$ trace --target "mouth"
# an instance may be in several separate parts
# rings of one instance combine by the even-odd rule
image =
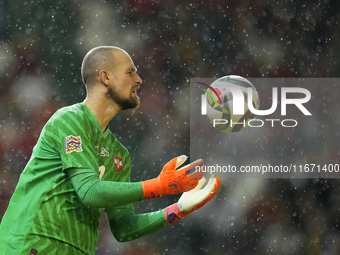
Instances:
[[[136,87],[133,91],[132,89],[132,93],[136,95],[137,95],[137,90],[138,92],[139,87]]]

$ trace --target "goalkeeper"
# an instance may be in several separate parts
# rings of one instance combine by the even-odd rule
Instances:
[[[138,107],[139,103],[137,93],[142,81],[130,56],[120,48],[108,46],[102,46],[90,50],[84,58],[81,69],[82,77],[87,93],[84,102],[63,108],[57,111],[44,126],[30,159],[21,175],[7,210],[0,225],[0,255],[14,254],[19,255],[39,254],[43,255],[54,254],[95,254],[98,238],[98,223],[103,207],[111,230],[118,241],[129,241],[151,233],[179,220],[201,207],[213,197],[221,183],[215,175],[203,189],[205,179],[200,171],[195,170],[204,167],[202,159],[178,169],[186,160],[186,156],[176,157],[167,163],[157,178],[141,182],[130,183],[131,164],[129,152],[113,135],[108,128],[109,122],[119,111]],[[178,202],[162,210],[143,214],[134,214],[133,202],[174,194],[183,193]]]

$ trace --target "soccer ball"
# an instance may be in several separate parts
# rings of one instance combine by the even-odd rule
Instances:
[[[241,131],[248,127],[252,119],[255,119],[256,115],[249,110],[248,105],[248,96],[250,92],[252,97],[252,104],[255,109],[259,109],[260,102],[258,94],[252,83],[243,77],[235,75],[228,75],[220,78],[214,81],[206,92],[207,103],[206,114],[209,121],[215,128],[223,132],[229,133]]]

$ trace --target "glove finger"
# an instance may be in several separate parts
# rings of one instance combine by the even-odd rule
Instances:
[[[217,191],[219,186],[220,180],[215,174],[212,178],[211,176],[208,183],[201,191],[201,195],[199,199],[201,201],[207,200],[208,201],[212,198]]]
[[[195,161],[190,163],[191,164],[186,165],[181,168],[177,170],[178,172],[192,178],[201,178],[203,175],[203,171],[200,171],[203,166],[204,166],[203,161],[203,159],[199,159]]]
[[[196,186],[199,182],[204,176],[203,176],[199,178],[193,178],[187,183],[191,186],[195,186],[196,188]]]
[[[208,198],[207,201],[207,202],[211,200],[215,195],[219,188],[220,184],[220,180],[217,176],[214,181],[214,191],[210,193]]]
[[[206,178],[203,176],[198,182],[197,186],[193,189],[195,191],[200,190],[206,182]]]
[[[196,210],[202,207],[209,201],[213,198],[217,191],[219,186],[217,183],[215,184],[215,181],[218,180],[217,182],[219,182],[219,178],[218,177],[214,177],[209,180],[210,183],[211,180],[211,184],[215,185],[214,186],[212,186],[214,190],[208,189],[205,191],[211,191],[209,192],[204,192],[202,196],[200,197],[200,201],[201,201],[197,206],[195,210]],[[206,185],[208,186],[209,183]]]
[[[216,193],[219,188],[221,183],[220,178],[216,177],[215,179],[214,186],[215,189],[214,193]]]
[[[203,163],[203,167],[202,165],[199,169],[197,168],[195,168],[195,172],[194,170],[191,174],[190,172],[190,177],[192,178],[196,178],[201,179],[203,177],[205,170],[205,166]]]
[[[176,169],[180,166],[186,161],[188,157],[186,155],[182,155],[178,157],[177,156],[176,166],[175,164],[175,169]]]
[[[174,170],[175,170],[175,167],[176,169],[178,163],[182,162],[181,164],[185,161],[187,157],[185,155],[181,155],[181,156],[174,158],[168,162],[166,164],[163,168],[162,173],[163,174],[164,174],[169,171]]]
[[[217,177],[215,174],[214,176],[210,177],[209,181],[205,187],[204,188],[205,191],[209,192],[213,192],[215,188],[214,186],[215,182],[215,181]]]
[[[193,211],[200,209],[202,207],[213,198],[217,191],[220,185],[220,180],[215,174],[213,178],[212,176],[209,181],[210,182],[214,185],[214,189],[213,192],[203,192],[203,194],[200,198],[200,202],[190,210]],[[201,191],[202,191],[210,184],[208,183],[204,189],[200,190]]]
[[[214,177],[210,177],[209,181],[208,182],[205,187],[196,192],[197,201],[199,201],[199,203],[204,202],[208,197],[211,192],[213,192],[214,188],[213,184],[214,182]]]
[[[206,183],[206,178],[203,176],[200,180],[196,179],[192,180],[193,184],[188,187],[188,191],[184,193],[186,193],[190,195],[195,195],[193,194],[200,190],[202,186]],[[192,186],[195,186],[196,184],[196,187],[192,189],[191,190]]]

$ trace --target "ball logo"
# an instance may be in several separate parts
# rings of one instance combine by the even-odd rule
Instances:
[[[275,112],[278,106],[278,87],[272,87],[272,103],[269,109],[259,110],[260,102],[258,92],[251,82],[241,76],[231,75],[217,79],[210,85],[200,82],[197,83],[207,88],[198,88],[206,92],[201,97],[201,114],[206,116],[213,127],[221,131],[229,133],[240,131],[248,127],[262,127],[266,121],[271,123],[274,128],[274,122],[280,121],[283,127],[293,127],[297,125],[297,121],[293,119],[280,120],[278,119],[256,119],[256,116],[266,116]],[[308,102],[311,98],[311,94],[307,89],[296,87],[281,87],[281,116],[287,115],[287,105],[295,105],[304,115],[308,116],[312,115],[303,104]],[[288,95],[294,93],[304,97],[296,98],[288,98]]]

